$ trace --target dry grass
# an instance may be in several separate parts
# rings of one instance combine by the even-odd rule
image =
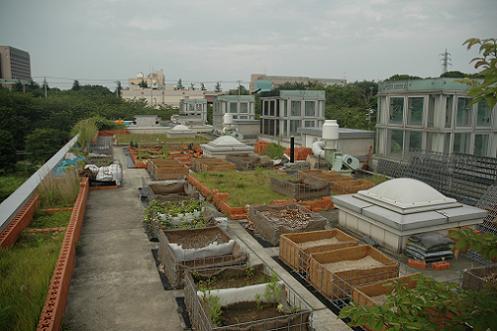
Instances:
[[[37,190],[40,196],[40,207],[43,208],[71,207],[73,205],[79,191],[80,185],[80,179],[75,169],[69,169],[61,176],[54,176],[53,174],[49,174],[40,184]]]

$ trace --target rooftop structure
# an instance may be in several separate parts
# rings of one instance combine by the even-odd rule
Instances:
[[[334,85],[346,85],[346,79],[322,78],[315,78],[304,76],[284,76],[274,75],[256,74],[252,74],[249,86],[251,92],[258,90],[263,91],[269,91],[275,88],[277,88],[281,85],[287,83],[301,83],[306,84],[312,82],[321,84],[325,86]]]
[[[177,125],[167,132],[168,137],[184,137],[195,136],[196,132],[184,125]]]
[[[262,105],[261,124],[261,134],[277,137],[288,137],[297,135],[298,129],[302,127],[309,128],[321,127],[324,122],[325,102],[325,91],[319,90],[282,90],[273,94],[269,94],[261,96]]]
[[[203,155],[207,157],[211,157],[224,158],[228,155],[236,155],[253,154],[253,147],[247,145],[242,143],[235,138],[231,136],[226,136],[226,135],[217,138],[207,144],[202,144],[201,147],[203,151]]]
[[[188,98],[203,98],[205,92],[199,89],[191,90],[192,89],[177,90],[172,86],[167,86],[163,88],[143,88],[136,86],[127,89],[123,89],[121,93],[122,98],[128,100],[142,100],[151,106],[167,106],[179,108],[181,100]]]
[[[252,95],[221,95],[216,97],[213,106],[213,125],[216,130],[221,131],[223,128],[223,120],[224,114],[228,113],[232,115],[233,120],[255,120],[255,97]]]
[[[443,78],[432,79],[386,82],[380,84],[378,96],[377,137],[376,153],[381,157],[396,159],[404,159],[408,153],[423,151],[436,152],[450,154],[454,153],[471,154],[482,156],[497,157],[497,108],[490,109],[485,101],[473,105],[468,92],[469,86],[462,83],[457,79]]]
[[[443,230],[470,225],[481,224],[487,212],[481,209],[460,203],[453,199],[445,196],[430,186],[418,180],[407,178],[397,178],[380,184],[370,189],[353,194],[335,196],[333,200],[339,211],[339,224],[354,231],[370,237],[382,245],[396,252],[401,252],[405,246],[409,236],[416,234]]]
[[[162,69],[161,70],[149,73],[146,77],[142,72],[137,74],[135,78],[129,78],[128,82],[131,88],[138,88],[140,84],[146,83],[147,87],[156,89],[165,87],[165,75]]]
[[[31,81],[31,77],[30,56],[28,52],[12,47],[8,46],[0,46],[0,79],[5,80],[16,80],[27,81],[25,82]]]
[[[184,117],[184,120],[193,121],[204,123],[208,122],[207,121],[207,100],[204,98],[195,98],[191,99],[189,98],[185,98],[180,101],[180,111],[179,113],[180,117]]]

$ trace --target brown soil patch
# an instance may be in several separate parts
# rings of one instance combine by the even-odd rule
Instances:
[[[328,238],[324,239],[309,241],[301,243],[299,245],[300,248],[305,249],[313,247],[321,246],[330,245],[336,244],[340,242],[336,237],[331,237],[333,238]]]
[[[226,269],[219,273],[211,275],[194,275],[194,279],[197,286],[206,286],[210,289],[233,288],[237,288],[246,286],[266,283],[270,281],[270,276],[264,273],[262,266],[257,266],[254,268],[248,269]]]
[[[328,263],[324,264],[325,268],[331,272],[334,273],[351,270],[362,270],[385,266],[384,264],[370,256],[366,256],[362,258],[355,260],[346,260],[332,263]]]
[[[277,304],[264,304],[261,309],[257,309],[256,302],[242,302],[227,306],[222,308],[222,322],[224,326],[253,321],[271,318],[285,315],[284,313],[280,313],[277,309]]]

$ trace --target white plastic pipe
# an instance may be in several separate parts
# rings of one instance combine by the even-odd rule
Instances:
[[[324,141],[317,141],[313,143],[311,148],[313,153],[316,157],[324,158],[325,156],[324,145]]]

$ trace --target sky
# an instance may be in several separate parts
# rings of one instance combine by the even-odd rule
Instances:
[[[425,77],[441,75],[440,55],[446,48],[451,53],[452,65],[449,70],[476,72],[468,62],[478,54],[474,49],[469,51],[461,44],[469,37],[497,37],[497,0],[252,0],[248,1],[230,0],[59,0],[0,0],[0,45],[8,45],[28,51],[31,57],[32,77],[39,82],[46,76],[50,86],[69,87],[76,78],[82,83],[102,84],[112,87],[117,79],[124,83],[139,72],[164,69],[166,80],[172,84],[180,78],[187,84],[191,82],[205,82],[208,87],[221,80],[224,88],[236,81],[249,82],[251,72],[281,75],[297,75],[326,78],[344,78],[349,81],[364,80],[383,80],[396,73],[403,73]]]

